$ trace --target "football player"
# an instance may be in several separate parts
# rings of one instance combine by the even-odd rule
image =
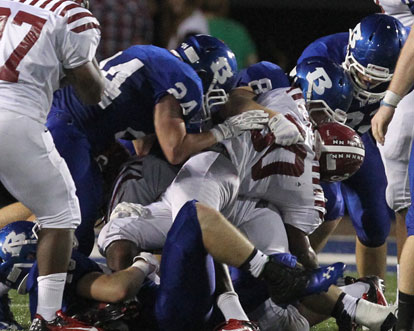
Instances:
[[[256,112],[227,124],[209,131],[200,133],[200,126],[212,107],[226,99],[226,91],[232,87],[237,68],[234,55],[225,44],[213,37],[204,34],[192,37],[173,52],[150,45],[131,47],[100,63],[101,70],[107,80],[104,95],[99,105],[91,106],[84,105],[70,87],[63,88],[55,93],[47,125],[52,134],[59,152],[66,161],[74,179],[81,209],[82,221],[76,232],[80,250],[89,256],[94,243],[94,225],[99,216],[99,210],[103,202],[103,181],[101,171],[97,157],[111,147],[117,138],[133,139],[137,155],[145,155],[151,147],[156,137],[166,159],[173,164],[182,163],[188,156],[213,144],[220,140],[239,133],[246,128],[261,127],[259,123],[267,121],[267,115]]]
[[[413,174],[414,154],[410,145],[413,137],[412,126],[405,127],[404,122],[404,117],[410,123],[413,116],[411,108],[406,101],[411,99],[412,92],[407,94],[411,89],[414,78],[412,65],[414,44],[413,43],[413,33],[411,31],[398,61],[394,76],[377,113],[372,120],[372,124],[374,136],[379,143],[386,145],[390,136],[390,145],[395,145],[395,136],[398,135],[403,137],[401,144],[395,154],[395,158],[401,157],[402,162],[407,161],[407,155],[410,155],[409,163],[400,169],[406,174],[408,169],[409,181],[411,193],[411,203],[406,216],[407,233],[408,237],[403,247],[400,258],[400,271],[398,288],[399,288],[398,296],[399,316],[396,330],[414,330],[414,289],[412,279],[413,270],[412,257],[412,252],[414,251],[413,236],[413,224],[414,220],[413,213]],[[413,6],[413,1],[403,1],[411,10]],[[392,125],[388,126],[392,120]]]
[[[62,78],[76,90],[81,100],[87,104],[94,104],[100,101],[103,92],[104,82],[94,57],[100,38],[99,23],[85,6],[86,2],[80,1],[12,1],[6,0],[1,2],[1,12],[2,22],[0,30],[2,44],[0,58],[0,97],[1,101],[0,112],[1,159],[0,166],[1,172],[0,181],[12,195],[31,209],[36,215],[40,229],[38,251],[39,275],[39,293],[36,317],[29,330],[61,330],[67,327],[83,327],[86,331],[91,328],[60,313],[61,303],[70,255],[73,233],[80,221],[79,203],[75,193],[75,187],[66,163],[56,150],[52,137],[44,124],[51,105],[53,92],[58,89]]]
[[[171,209],[174,217],[178,209],[192,196],[227,214],[232,223],[239,227],[245,235],[268,254],[288,252],[287,240],[282,219],[285,218],[287,223],[295,224],[300,231],[306,234],[311,232],[320,224],[324,209],[323,191],[318,184],[317,160],[313,149],[313,132],[301,90],[297,88],[284,87],[263,93],[258,100],[263,106],[276,109],[298,125],[307,138],[303,144],[283,147],[274,143],[271,132],[246,133],[237,138],[223,141],[225,157],[219,152],[205,152],[192,157],[183,167],[160,201],[150,205],[148,216],[135,219],[113,218],[101,232],[98,241],[102,250],[106,253],[108,264],[114,270],[125,268],[139,250],[161,249],[165,240],[165,235],[171,225]],[[241,109],[236,106],[256,97],[253,90],[242,88],[231,92],[229,101],[224,107],[232,109]],[[271,81],[264,76],[260,81],[267,86],[271,86]],[[253,67],[251,69],[249,81],[254,81]],[[289,84],[287,77],[283,74],[285,85]],[[348,85],[348,101],[352,91]],[[344,76],[343,69],[334,67]],[[239,196],[233,208],[234,196]],[[193,182],[201,183],[194,187]],[[316,261],[311,267],[317,267]],[[262,64],[257,64],[260,69]]]
[[[317,251],[322,248],[321,242],[335,227],[344,214],[344,206],[346,205],[357,233],[356,256],[358,272],[362,276],[375,274],[383,278],[385,274],[386,264],[386,239],[389,233],[392,211],[388,208],[385,198],[386,180],[384,168],[379,151],[372,137],[370,126],[370,120],[378,107],[392,76],[399,53],[405,41],[407,35],[404,27],[396,18],[383,14],[375,14],[365,17],[350,33],[339,33],[323,37],[310,44],[303,52],[297,62],[298,64],[310,56],[323,56],[344,67],[346,71],[350,73],[354,89],[354,97],[351,105],[347,113],[347,124],[360,134],[366,150],[366,157],[359,171],[349,179],[340,183],[322,185],[330,208],[327,212],[325,223],[314,234],[319,237],[316,244]],[[321,81],[323,87],[325,82]]]
[[[214,304],[214,267],[211,256],[205,250],[204,243],[210,233],[188,218],[179,218],[173,225],[168,235],[161,262],[161,280],[157,275],[159,269],[157,260],[149,253],[142,253],[135,258],[133,264],[126,269],[110,274],[103,272],[103,268],[77,251],[73,251],[67,280],[63,305],[66,312],[103,329],[113,329],[125,321],[132,329],[169,330],[180,330],[184,327],[193,330],[210,330],[221,319]],[[20,293],[30,293],[30,309],[33,315],[36,308],[37,285],[36,278],[38,271],[35,261],[36,241],[32,231],[33,224],[25,221],[18,221],[8,225],[0,231],[0,254],[3,261],[0,265],[0,277]],[[261,330],[309,330],[309,325],[316,321],[315,314],[311,315],[299,308],[305,316],[302,316],[295,307],[289,306],[286,310],[272,304],[262,281],[257,280],[244,272],[239,276],[234,268],[233,273],[236,290],[240,295],[248,312],[257,319]],[[332,294],[333,302],[341,302],[340,298],[355,296],[355,319],[374,330],[379,330],[380,324],[386,329],[384,322],[387,316],[390,322],[394,318],[393,309],[375,305],[363,299],[357,300],[364,295],[374,296],[382,295],[372,281],[364,280],[352,285],[346,286]],[[236,324],[233,320],[233,326],[251,330],[260,330],[252,322],[240,321]],[[345,313],[345,307],[338,305],[336,314]],[[338,275],[331,269],[328,273],[334,277]],[[319,320],[323,320],[327,316],[318,316]],[[285,254],[285,263],[290,260]],[[252,300],[251,291],[255,293]],[[220,326],[214,330],[222,330]]]
[[[408,166],[413,136],[412,128],[414,124],[414,114],[409,109],[414,101],[414,92],[409,92],[398,104],[398,108],[388,130],[386,142],[384,140],[384,145],[378,145],[382,156],[387,177],[387,184],[386,197],[388,205],[395,211],[396,221],[397,257],[399,261],[401,251],[407,235],[406,224],[406,216],[408,208],[411,205]],[[414,24],[413,1],[382,0],[377,1],[376,2],[381,8],[383,12],[396,18],[402,22],[409,34],[411,26]],[[397,265],[397,279],[398,277],[399,265]]]

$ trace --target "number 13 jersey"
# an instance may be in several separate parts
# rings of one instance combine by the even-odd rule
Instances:
[[[52,95],[55,90],[59,88],[59,82],[64,76],[63,68],[73,69],[93,59],[100,39],[99,23],[91,13],[76,2],[68,0],[22,0],[18,1],[2,0],[0,4],[0,99],[1,109],[19,113],[44,123],[51,105]]]

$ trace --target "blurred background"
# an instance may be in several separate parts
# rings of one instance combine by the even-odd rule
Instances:
[[[134,44],[152,44],[172,49],[190,33],[208,33],[222,39],[235,51],[240,69],[259,60],[267,60],[277,64],[289,72],[302,51],[309,43],[322,36],[338,32],[344,32],[353,27],[365,16],[381,9],[371,0],[228,0],[95,0],[91,2],[93,14],[100,20],[102,28],[102,39],[98,54],[100,60]]]

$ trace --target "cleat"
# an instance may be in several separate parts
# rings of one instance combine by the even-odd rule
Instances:
[[[385,288],[383,280],[377,276],[373,275],[374,276],[367,276],[357,279],[353,277],[349,276],[345,277],[345,285],[353,284],[358,282],[362,282],[368,284],[370,289],[362,295],[361,299],[383,306],[388,306],[388,303],[385,297],[384,292]],[[353,322],[353,326],[352,331],[356,331],[359,326],[356,322]],[[391,321],[393,317],[389,317]],[[389,320],[386,324],[390,322]],[[383,330],[388,330],[387,328]]]
[[[357,304],[355,322],[367,328],[372,331],[386,331],[391,330],[396,325],[397,321],[397,313],[398,307],[397,305],[383,306],[378,304],[372,303],[366,300],[359,300]]]
[[[119,303],[115,304],[105,303],[96,303],[94,306],[83,309],[81,309],[82,313],[75,314],[73,317],[82,322],[87,324],[103,328],[105,330],[109,330],[113,329],[116,324],[119,330],[121,323],[128,323],[134,321],[138,318],[141,306],[139,302],[132,300],[133,301]]]
[[[64,314],[60,309],[56,314],[57,316],[53,321],[49,322],[43,319],[42,315],[36,314],[30,327],[29,331],[59,331],[63,330],[82,331],[103,331],[103,329],[88,325]]]
[[[213,330],[216,331],[225,331],[229,330],[236,331],[260,331],[259,327],[253,322],[234,319],[231,319],[221,324]]]
[[[366,283],[370,286],[369,291],[363,294],[362,299],[385,306],[388,306],[388,303],[386,299],[384,294],[385,288],[383,280],[377,276],[368,276],[357,279],[350,277],[346,277],[344,280],[350,284],[358,282],[362,282]]]
[[[288,265],[282,262],[276,256],[270,256],[269,260],[266,264],[260,277],[267,283],[272,301],[278,304],[285,304],[293,302],[302,297],[322,292],[326,292],[331,285],[335,284],[339,277],[342,277],[345,265],[339,262],[329,266],[312,270],[306,270],[302,267],[298,265]]]
[[[12,312],[10,309],[10,300],[7,293],[0,297],[0,330],[23,330],[23,327],[16,321]]]

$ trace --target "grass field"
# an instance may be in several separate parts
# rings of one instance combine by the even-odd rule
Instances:
[[[28,329],[30,324],[30,317],[28,309],[28,296],[18,295],[15,291],[11,291],[10,295],[12,302],[12,309],[15,315],[16,320],[24,327]],[[388,273],[386,279],[386,296],[389,302],[394,302],[396,295],[396,277],[395,273]],[[311,329],[313,331],[326,331],[337,330],[336,324],[334,319],[330,319],[316,326]]]

